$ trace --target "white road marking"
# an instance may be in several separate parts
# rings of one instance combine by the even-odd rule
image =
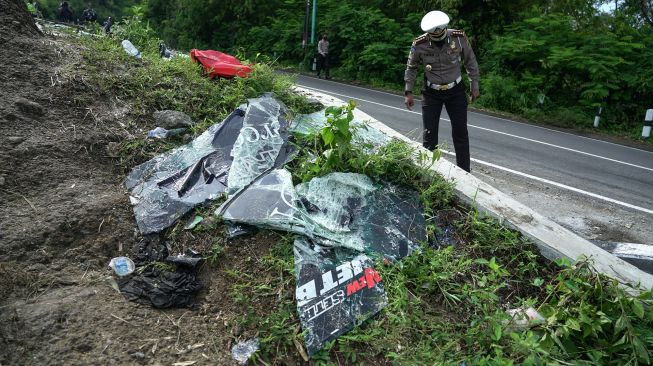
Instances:
[[[306,86],[300,86],[303,88],[320,92],[327,94],[330,94],[347,98],[355,100],[359,100],[364,102],[373,104],[389,108],[407,112],[419,115],[422,113],[409,110],[405,108],[400,108],[380,103],[359,98],[342,94],[337,93],[328,91],[324,91],[320,89],[308,87]]]
[[[383,91],[375,90],[363,87],[353,85],[345,84],[348,87],[355,88],[367,91],[375,92],[380,94],[384,94],[397,97],[399,95]],[[341,86],[344,84],[339,82],[330,80],[320,80],[323,82],[327,82],[335,84]],[[307,88],[313,89],[314,90],[318,90],[318,89],[305,86],[302,85],[302,87]]]
[[[540,182],[591,197],[632,209],[653,215],[653,210],[631,204],[600,195],[556,182],[511,169],[481,160],[473,158],[471,160],[479,164],[487,166]],[[337,93],[329,92],[324,92],[326,93],[374,104],[411,113],[420,114],[420,113],[382,104],[377,102],[369,101]],[[575,150],[557,146],[535,140],[527,139],[536,142],[573,151]],[[446,150],[441,150],[446,154],[453,156],[456,154]],[[618,161],[603,157],[598,156],[596,157],[620,163]],[[304,88],[322,92],[321,90],[303,86]],[[502,132],[486,129],[489,131],[510,135]],[[652,170],[652,169],[645,167],[640,167],[647,170]],[[624,163],[623,164],[637,166],[629,163]],[[592,154],[576,151],[577,152],[592,155]],[[442,119],[448,121],[450,120],[444,119]],[[510,136],[520,137],[512,135]]]
[[[467,126],[511,137],[552,147],[600,159],[649,171],[653,172],[653,168],[650,168],[634,164],[618,160],[565,147],[541,141],[524,137],[495,130],[470,124]],[[421,115],[422,113],[387,105],[380,103],[338,93],[320,90],[315,88],[305,87],[303,88],[327,93],[347,98],[377,105],[410,113]],[[449,119],[441,118],[444,121],[450,121]]]
[[[650,168],[614,159],[573,149],[549,143],[516,135],[494,130],[488,128],[472,125],[470,124],[469,126],[503,135],[509,136],[515,138],[537,143],[556,148],[573,152],[580,154],[589,156],[629,166],[653,172],[653,168]]]
[[[618,144],[607,141],[600,140],[584,136],[577,135],[567,132],[557,130],[541,126],[534,125],[505,118],[494,116],[472,111],[467,112],[469,113],[476,114],[488,118],[505,121],[545,130],[552,132],[563,134],[571,135],[578,138],[581,138],[597,142],[616,146],[623,148],[635,150],[641,152],[649,153],[653,154],[653,152],[648,151],[628,146]],[[346,84],[346,87],[356,88],[370,92],[376,92],[374,93],[384,94],[395,97],[402,97],[399,95],[383,91],[382,91]],[[373,102],[359,99],[366,102],[382,105],[391,108],[400,109],[398,110],[406,111],[406,109],[393,107]],[[327,80],[322,81],[333,83],[342,86],[343,84],[338,82]],[[322,90],[305,86],[301,87],[318,91],[322,91]],[[408,111],[412,113],[421,114],[416,112]]]
[[[487,166],[514,174],[520,176],[537,181],[560,188],[595,198],[642,212],[653,215],[653,210],[634,205],[604,196],[583,190],[560,183],[521,172],[473,158],[471,160],[479,164]],[[450,152],[444,152],[451,155],[456,155]]]
[[[623,145],[611,142],[588,137],[584,136],[576,135],[572,133],[562,131],[541,126],[531,124],[494,116],[472,111],[467,112],[470,113],[485,117],[486,118],[490,118],[528,126],[534,128],[545,130],[551,132],[569,135],[579,138],[589,140],[600,143],[616,146],[620,148],[628,149],[650,154],[653,154],[653,152],[644,150],[637,148]]]

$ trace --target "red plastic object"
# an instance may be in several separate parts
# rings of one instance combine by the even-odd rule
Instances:
[[[192,60],[201,64],[211,80],[216,77],[232,78],[236,76],[241,77],[249,77],[253,69],[254,65],[249,65],[243,64],[235,57],[218,51],[210,50],[201,50],[193,49],[190,53]]]

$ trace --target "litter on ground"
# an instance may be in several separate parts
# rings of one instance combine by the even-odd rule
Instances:
[[[292,134],[305,135],[320,130],[326,123],[324,112],[298,116],[289,122],[286,107],[268,94],[260,98],[252,99],[188,144],[164,154],[134,168],[126,182],[132,200],[139,228],[143,234],[160,231],[171,225],[197,205],[204,204],[226,195],[226,200],[215,212],[228,226],[230,235],[244,235],[256,228],[279,230],[297,234],[294,244],[297,308],[301,324],[305,331],[305,343],[309,356],[321,349],[325,343],[345,333],[386,306],[387,302],[382,279],[374,268],[375,260],[396,262],[415,252],[427,237],[423,212],[417,191],[385,182],[375,182],[365,175],[354,173],[331,173],[294,186],[291,173],[282,167],[294,158],[295,146],[289,141]],[[143,273],[121,283],[121,290],[137,301],[159,307],[187,305],[186,298],[196,290],[194,277],[170,278],[179,274],[162,272],[148,267]],[[354,120],[354,142],[371,151],[390,141],[381,131],[369,127],[362,121]],[[190,230],[203,220],[195,215],[184,227]],[[181,295],[171,291],[170,284],[180,287]]]

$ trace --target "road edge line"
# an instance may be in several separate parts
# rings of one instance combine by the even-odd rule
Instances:
[[[518,231],[531,240],[545,257],[551,260],[562,258],[574,260],[584,257],[591,259],[596,270],[609,276],[625,284],[639,285],[647,290],[653,288],[653,276],[639,269],[633,265],[613,255],[517,201],[495,188],[459,168],[444,158],[440,158],[431,169],[439,173],[446,179],[454,182],[456,194],[460,199],[474,207],[481,213],[495,218],[508,227]],[[413,141],[356,108],[354,114],[356,118],[369,122],[370,126],[375,128],[388,136],[405,142],[419,151],[427,151],[417,142]],[[318,100],[326,106],[346,104],[343,100],[315,91],[296,86],[297,91],[305,93]]]

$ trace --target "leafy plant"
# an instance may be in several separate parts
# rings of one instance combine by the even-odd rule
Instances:
[[[653,303],[653,294],[650,290],[641,292],[635,297],[628,293],[632,288],[621,286],[617,281],[595,272],[588,260],[581,260],[572,265],[567,262],[560,262],[563,267],[552,279],[546,287],[547,298],[540,306],[540,310],[546,318],[546,323],[542,326],[544,333],[540,341],[542,346],[567,357],[582,357],[595,363],[606,364],[650,364],[653,345],[653,314],[650,310]]]
[[[202,75],[199,66],[188,58],[178,57],[166,60],[160,58],[158,52],[158,39],[151,27],[136,18],[131,18],[117,24],[115,37],[88,37],[80,39],[84,50],[82,54],[84,62],[76,72],[81,72],[93,87],[93,93],[115,96],[130,101],[130,121],[125,127],[127,134],[121,142],[119,159],[125,171],[161,153],[184,143],[188,138],[201,133],[213,124],[219,122],[249,98],[259,97],[262,93],[271,92],[288,106],[292,113],[312,112],[314,108],[307,102],[306,98],[292,92],[293,77],[277,74],[270,65],[263,62],[258,62],[250,78],[243,78],[211,80]],[[144,139],[146,128],[151,128],[151,115],[154,111],[167,109],[182,111],[198,123],[188,131],[186,139],[181,135],[166,140]],[[119,42],[124,38],[129,38],[141,51],[143,59],[138,61],[125,53]]]

